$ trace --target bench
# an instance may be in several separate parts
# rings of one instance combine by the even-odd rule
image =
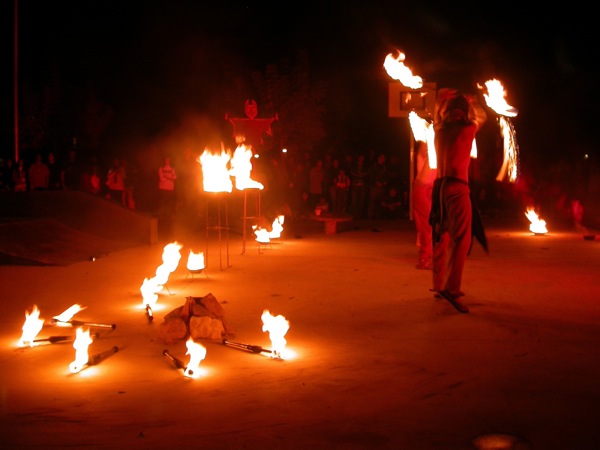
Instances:
[[[312,215],[312,219],[319,221],[324,222],[324,228],[325,234],[330,235],[337,233],[338,223],[343,222],[349,222],[353,220],[353,217],[350,215],[339,216],[328,214],[323,214],[318,216],[316,215]]]

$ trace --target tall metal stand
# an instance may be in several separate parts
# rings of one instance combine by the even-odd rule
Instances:
[[[253,189],[256,193],[254,213],[254,216],[248,216],[248,191],[251,189],[244,189],[244,195],[243,218],[243,229],[242,234],[243,238],[242,247],[242,255],[245,254],[246,247],[247,229],[247,219],[255,219],[256,224],[260,227],[261,207],[261,189]]]
[[[228,193],[214,193],[213,199],[207,197],[206,204],[206,241],[205,262],[205,266],[208,267],[209,255],[209,231],[216,230],[218,234],[219,255],[220,269],[223,270],[223,233],[225,234],[226,256],[226,268],[230,267],[229,260],[229,231],[228,210],[227,197],[225,197],[224,218],[224,226],[222,223],[222,217],[223,215],[221,205],[222,196]],[[217,213],[216,224],[210,225],[210,202],[216,198],[216,211]]]

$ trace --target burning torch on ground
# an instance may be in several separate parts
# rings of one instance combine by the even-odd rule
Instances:
[[[177,369],[183,370],[184,376],[191,378],[197,378],[200,374],[198,368],[201,362],[206,356],[206,348],[196,342],[190,337],[186,343],[187,350],[186,355],[191,355],[187,365],[183,363],[180,359],[171,354],[167,349],[163,350],[163,355],[169,359],[174,364]]]
[[[58,316],[54,316],[51,320],[52,323],[61,326],[85,327],[108,328],[112,330],[116,329],[116,324],[111,324],[88,322],[81,321],[75,320],[71,320],[73,316],[80,311],[87,307],[82,307],[78,304],[74,304]]]

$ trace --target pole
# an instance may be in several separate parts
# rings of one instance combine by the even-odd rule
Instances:
[[[18,0],[14,0],[14,55],[13,68],[14,72],[13,77],[14,78],[13,85],[14,108],[13,112],[14,116],[14,149],[15,163],[18,163],[20,157],[19,154],[19,127],[18,90]]]

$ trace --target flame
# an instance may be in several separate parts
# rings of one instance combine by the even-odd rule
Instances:
[[[29,345],[30,347],[34,347],[34,340],[37,335],[41,330],[43,328],[44,320],[39,318],[40,314],[40,310],[38,309],[37,305],[33,305],[31,315],[26,309],[25,314],[26,319],[22,328],[22,335],[17,346],[22,347]]]
[[[498,119],[501,133],[503,140],[503,163],[496,177],[496,181],[501,181],[508,177],[509,182],[515,182],[518,175],[518,147],[515,130],[509,118],[517,116],[518,110],[507,103],[505,90],[501,82],[495,78],[484,82],[488,92],[483,94],[487,105],[500,116]],[[483,87],[478,86],[481,90]]]
[[[206,348],[199,344],[194,342],[190,336],[186,343],[187,350],[186,355],[190,355],[189,361],[184,371],[184,375],[188,377],[195,378],[199,375],[197,370],[199,366],[201,361],[205,358],[206,354]]]
[[[548,232],[546,225],[546,221],[539,219],[538,214],[533,210],[535,209],[531,208],[527,208],[525,215],[530,220],[531,224],[529,228],[532,233],[539,234],[544,234]]]
[[[157,294],[167,282],[170,274],[176,270],[181,258],[181,254],[180,252],[183,245],[176,241],[167,244],[163,249],[162,259],[163,263],[157,267],[155,275],[152,279],[145,278],[140,289],[143,299],[143,307],[147,306],[154,307],[158,298]]]
[[[265,244],[270,242],[269,232],[264,228],[253,225],[252,227],[256,236],[256,240],[257,242]]]
[[[87,308],[88,307],[83,307],[78,304],[74,304],[62,313],[58,315],[53,317],[58,323],[56,324],[59,326],[66,326],[70,324],[60,323],[62,322],[67,322],[71,320],[75,314]]]
[[[191,271],[199,271],[205,269],[205,261],[203,252],[195,253],[191,250],[190,250],[186,267]]]
[[[400,81],[403,85],[412,89],[420,89],[423,85],[423,81],[421,77],[413,75],[411,70],[401,61],[404,61],[405,57],[404,53],[398,51],[398,57],[395,59],[391,53],[387,55],[383,65],[389,76],[393,79]]]
[[[89,359],[88,350],[89,345],[93,342],[93,340],[90,335],[90,331],[88,327],[84,330],[81,326],[76,331],[76,338],[73,344],[74,349],[75,347],[76,353],[75,360],[69,364],[69,368],[72,373],[76,373],[82,370],[85,365],[88,364]]]
[[[487,105],[499,115],[507,117],[516,117],[518,113],[518,110],[508,104],[505,98],[507,95],[501,82],[496,79],[491,79],[484,83],[487,89],[487,95],[484,91],[483,95]]]
[[[236,189],[241,190],[252,188],[262,189],[265,187],[259,182],[251,179],[250,174],[252,170],[252,165],[251,161],[252,155],[252,147],[242,144],[237,147],[231,160],[231,167],[228,173],[235,178]]]
[[[223,149],[222,149],[220,154],[213,154],[207,147],[197,160],[202,165],[203,181],[203,187],[205,192],[232,192],[232,182],[229,174],[228,165],[231,158],[230,154]]]
[[[268,237],[271,239],[276,238],[280,238],[283,230],[284,217],[283,215],[279,215],[279,216],[275,218],[272,224],[272,230],[268,233]]]
[[[437,169],[437,157],[435,149],[434,140],[435,133],[434,131],[433,124],[422,118],[414,111],[410,111],[408,117],[413,135],[416,141],[425,142],[427,145],[427,149],[429,165],[431,169]]]
[[[272,357],[282,358],[287,342],[284,337],[289,329],[289,322],[283,315],[272,316],[268,310],[264,310],[261,318],[263,322],[262,332],[268,331],[272,346]]]

